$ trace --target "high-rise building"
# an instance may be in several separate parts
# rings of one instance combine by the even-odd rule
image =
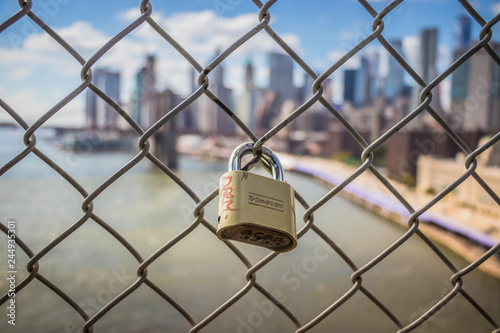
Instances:
[[[178,156],[176,148],[176,143],[179,129],[179,125],[184,126],[180,120],[184,118],[174,117],[160,128],[153,134],[150,151],[162,162],[170,168],[174,168],[177,167]],[[177,106],[180,102],[180,97],[168,88],[160,92],[156,92],[152,100],[149,118],[151,123],[155,123]]]
[[[294,86],[293,81],[293,60],[287,54],[273,53],[269,53],[269,66],[270,70],[269,81],[269,85],[267,91],[258,91],[258,100],[256,104],[256,130],[263,133],[270,129],[277,120],[284,115],[282,113],[282,108],[286,102],[295,102],[301,94],[301,89]]]
[[[429,84],[437,75],[436,65],[437,49],[437,29],[432,28],[430,29],[423,29],[420,33],[420,60],[418,73],[425,83]],[[439,86],[432,90],[432,97],[431,106],[437,113],[442,114],[442,110],[440,101]],[[417,108],[421,104],[420,97],[420,93],[422,92],[422,88],[418,85],[413,88],[412,96],[411,111]],[[423,124],[425,111],[422,111],[412,123],[413,124],[419,126]]]
[[[381,78],[379,74],[380,66],[380,52],[369,52],[363,56],[367,59],[369,66],[369,88],[367,102],[372,103],[374,99],[382,94],[382,85]]]
[[[191,104],[187,106],[186,111],[184,122],[185,123],[184,130],[186,132],[191,132],[195,133],[199,132],[199,121],[198,112],[199,108],[198,103],[199,105],[199,99],[195,99]],[[191,67],[190,71],[191,89],[191,93],[194,93],[199,87],[197,82],[199,74],[194,67]]]
[[[452,121],[455,123],[459,122],[461,123],[455,125],[460,126],[462,125],[460,120],[465,111],[465,100],[467,99],[469,92],[469,79],[470,65],[472,61],[471,58],[463,63],[452,73],[451,80],[451,109]],[[461,16],[457,26],[457,48],[453,53],[453,61],[455,61],[465,53],[470,45],[470,36],[471,32],[470,19],[468,16]]]
[[[461,49],[464,50],[468,48],[469,48],[470,44],[471,36],[471,21],[469,16],[464,15],[459,18],[457,33],[457,40],[458,42],[457,49]]]
[[[180,102],[180,98],[171,90],[167,88],[160,92],[157,90],[156,69],[156,59],[152,54],[146,57],[146,64],[136,73],[136,86],[134,92],[132,103],[132,117],[142,128],[147,129],[153,125],[172,110]],[[181,129],[184,130],[185,124],[182,117],[174,117],[154,132],[149,141],[150,145],[150,152],[169,168],[176,168],[178,158],[176,148],[176,143],[180,124]]]
[[[136,77],[136,88],[134,92],[132,111],[132,118],[140,125],[144,127],[148,127],[152,124],[150,119],[150,115],[153,111],[152,110],[153,106],[152,105],[154,96],[156,92],[156,80],[155,65],[156,61],[154,56],[150,55],[147,58],[146,65],[137,72]]]
[[[230,135],[234,134],[235,128],[234,122],[222,108],[204,94],[199,98],[198,109],[198,127],[201,133],[206,134],[221,134]],[[222,64],[218,64],[209,74],[209,85],[208,89],[217,96],[218,100],[223,103],[232,110],[233,108],[233,103],[232,90],[224,86],[224,70]]]
[[[451,82],[451,102],[459,102],[461,103],[467,98],[468,92],[469,70],[470,64],[470,60],[463,63],[452,73]],[[466,52],[462,49],[459,49],[453,52],[453,61],[455,61]]]
[[[361,63],[360,68],[356,71],[354,83],[354,105],[359,106],[368,105],[371,101],[371,96],[372,80],[369,60],[364,55],[361,59]]]
[[[308,73],[304,73],[303,85],[297,88],[297,92],[295,98],[295,100],[302,103],[312,98],[313,94],[313,87],[315,79],[313,79]],[[332,81],[330,77],[328,77],[322,82],[323,90],[322,96],[328,101],[331,102],[333,101],[332,88]],[[316,75],[319,76],[320,71],[315,71]]]
[[[421,31],[420,36],[420,70],[419,74],[426,83],[430,83],[437,75],[436,68],[437,46],[437,29],[433,28],[434,29],[425,29]]]
[[[500,93],[500,68],[483,48],[469,59],[467,67],[467,83],[466,98],[452,101],[452,119],[457,125],[465,130],[482,130],[490,132],[495,132],[500,130]],[[497,54],[500,50],[500,44],[489,42]],[[456,94],[463,94],[465,91],[458,89],[464,87],[460,86],[454,86]],[[462,78],[462,84],[464,83]]]
[[[388,68],[388,73],[385,79],[384,89],[383,93],[386,99],[393,102],[395,98],[402,95],[404,86],[404,69],[395,58],[391,56],[389,59]],[[395,51],[401,55],[403,53],[402,42],[401,40],[395,40],[390,42]]]
[[[309,74],[305,73],[304,72],[303,86],[299,87],[297,95],[296,94],[296,99],[303,102],[309,99],[313,96],[312,87],[314,83],[314,79],[309,76]]]
[[[251,90],[255,88],[255,85],[253,77],[253,65],[251,60],[250,58],[247,62],[247,64],[245,70],[245,90]]]
[[[328,130],[330,124],[334,118],[326,108],[320,103],[315,103],[291,124],[291,128],[296,134],[302,131],[315,133],[311,136],[317,135],[320,136],[319,132],[324,132]],[[289,108],[288,112],[281,111],[284,116],[288,114],[299,105],[304,103],[313,97],[313,91],[314,79],[307,74],[304,74],[304,82],[301,88],[301,93],[297,104],[293,103],[289,104]],[[322,95],[329,103],[333,102],[331,78],[326,78],[322,83],[323,88]],[[308,141],[305,137],[304,141]]]
[[[98,129],[116,129],[118,116],[117,112],[106,102],[95,94],[92,90],[88,89],[86,95],[86,128],[91,130]],[[93,71],[92,82],[107,95],[119,104],[120,98],[120,74],[101,69],[97,69]]]
[[[251,60],[248,60],[246,67],[245,74],[245,89],[242,94],[238,99],[237,112],[238,117],[252,130],[257,130],[257,117],[256,112],[257,108],[257,104],[262,97],[264,93],[263,89],[260,88],[255,85],[253,75],[253,65]]]
[[[288,55],[277,53],[271,53],[269,58],[270,64],[270,74],[269,89],[277,94],[278,99],[281,103],[288,99],[294,99],[294,95],[295,89],[293,83],[293,61]]]
[[[349,69],[344,71],[344,91],[343,98],[344,102],[347,102],[354,103],[355,80],[356,76],[356,70],[352,69]]]
[[[333,103],[334,99],[334,94],[333,96],[334,90],[334,85],[333,81],[331,77],[328,77],[323,83],[324,91],[323,96],[328,102]]]
[[[469,131],[473,131],[477,130],[489,132],[494,132],[500,130],[500,90],[500,68],[487,53],[484,49],[481,49],[465,62],[460,65],[452,74],[451,98],[450,122],[454,127]],[[457,28],[457,48],[453,54],[454,62],[470,48],[471,24],[469,16],[463,16],[459,18]],[[491,42],[489,43],[497,53],[500,51],[500,44]]]

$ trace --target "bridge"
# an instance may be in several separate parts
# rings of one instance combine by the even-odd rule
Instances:
[[[73,138],[68,141],[72,142],[72,149],[79,149],[81,145],[85,146],[90,137],[97,137],[96,141],[93,143],[96,150],[114,150],[131,149],[134,145],[139,137],[138,133],[131,128],[127,129],[93,129],[70,127],[47,125],[44,124],[41,128],[54,131],[53,136],[58,137],[69,136]],[[179,133],[159,131],[153,135],[152,146],[152,152],[163,162],[169,167],[173,168],[177,166],[178,154],[176,144]],[[0,122],[0,128],[10,128],[21,129],[21,126],[13,122]]]
[[[72,127],[60,126],[48,125],[44,125],[40,128],[54,130],[56,136],[61,136],[61,135],[74,133],[75,134],[83,132],[103,131],[107,133],[130,134],[137,133],[131,129],[124,130],[120,129],[115,129],[109,130],[107,129],[103,130],[99,129],[91,130],[81,127]],[[21,126],[13,122],[0,122],[0,128],[16,128],[21,129]]]
[[[0,127],[7,127],[14,128],[19,126],[14,123],[2,122],[0,122]]]

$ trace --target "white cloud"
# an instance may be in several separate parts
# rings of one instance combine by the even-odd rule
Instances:
[[[224,36],[236,34],[241,35],[258,23],[255,14],[244,14],[229,18],[219,17],[211,9],[199,12],[192,12],[180,13],[163,20],[163,26],[174,35],[181,39],[187,37],[183,42],[193,42],[192,36],[195,36],[200,39],[209,38],[216,36]]]
[[[0,97],[28,122],[34,121],[71,91],[80,84],[79,72],[81,67],[75,59],[60,49],[56,51],[46,47],[33,48],[26,42],[36,36],[31,36],[22,44],[20,49],[0,48],[0,57],[2,61],[0,65],[0,71],[6,74],[0,82],[2,94]],[[0,117],[9,118],[2,110]]]
[[[7,104],[12,108],[23,118],[29,121],[33,120],[31,117],[34,113],[41,117],[44,111],[48,110],[49,106],[47,103],[39,102],[40,98],[40,90],[35,88],[30,87],[11,93],[4,99]],[[5,113],[1,111],[2,119],[12,119]]]
[[[216,51],[225,49],[258,24],[258,21],[254,14],[242,14],[231,18],[219,17],[211,9],[207,11],[178,13],[169,17],[158,15],[155,19],[185,50],[189,52],[202,67],[206,66],[212,61]],[[144,58],[145,53],[154,53],[158,55],[159,67],[163,67],[168,74],[164,78],[165,84],[176,85],[173,89],[186,95],[189,91],[190,65],[172,47],[147,24],[143,24],[130,35],[132,44],[128,47],[118,45],[111,50],[109,58],[116,62],[115,53],[130,55],[139,52],[136,56]],[[222,63],[225,68],[225,77],[228,85],[238,91],[244,86],[242,69],[248,58],[257,58],[261,54],[276,51],[283,52],[279,46],[262,30],[241,46]],[[280,36],[297,52],[301,54],[300,40],[297,35],[284,33]],[[267,56],[265,61],[254,61],[257,76],[256,81],[268,82],[259,75],[264,72],[258,69],[262,66],[267,66]],[[131,20],[137,18],[137,12],[135,8],[122,13],[123,19]]]
[[[55,29],[57,33],[82,55],[95,53],[101,46],[105,44],[110,37],[105,35],[101,32],[93,28],[89,22],[78,21],[67,27]],[[61,46],[51,37],[47,34],[43,32],[28,36],[23,46],[26,51],[47,51],[54,52],[63,50]]]
[[[71,55],[48,35],[43,32],[37,32],[28,36],[20,43],[18,48],[0,48],[0,70],[6,74],[0,84],[2,92],[2,98],[20,115],[29,122],[33,122],[78,86],[81,82],[80,76],[81,66]],[[96,51],[106,39],[106,36],[93,28],[88,22],[76,22],[67,27],[56,29],[57,33],[73,46],[78,52],[90,54]],[[9,118],[4,112],[0,112],[2,119]],[[83,108],[75,112],[83,114]]]
[[[32,75],[33,71],[33,69],[29,67],[18,67],[20,68],[15,68],[9,71],[6,77],[10,80],[14,81],[18,81],[23,80],[27,78]]]
[[[500,2],[497,2],[493,4],[492,3],[491,8],[492,12],[496,15],[496,14],[500,13]]]
[[[43,31],[29,35],[17,49],[9,48],[0,48],[0,70],[6,74],[7,82],[0,82],[0,89],[4,92],[15,109],[31,115],[32,119],[38,117],[78,85],[81,81],[80,77],[81,65],[65,50]],[[125,103],[134,87],[134,77],[140,67],[144,66],[146,54],[155,54],[157,58],[157,69],[159,81],[159,89],[166,87],[184,95],[190,92],[190,84],[191,66],[178,52],[146,23],[144,23],[110,49],[102,58],[97,61],[93,68],[107,68],[121,73],[122,81],[122,98]],[[257,24],[259,19],[253,14],[243,14],[229,18],[219,17],[211,10],[197,12],[180,13],[167,17],[155,13],[154,19],[204,67],[212,60],[215,52],[218,48],[225,49]],[[267,84],[267,53],[271,51],[284,51],[262,30],[232,54],[223,63],[227,85],[238,90],[242,88],[244,72],[242,69],[248,58],[257,59],[254,63],[257,83]],[[77,21],[68,26],[55,29],[74,49],[87,59],[112,38],[86,21]],[[285,33],[280,35],[296,52],[301,53],[299,35]],[[129,22],[139,17],[140,13],[136,7],[116,14],[122,21]],[[83,95],[76,98],[82,101],[73,104],[72,109],[83,114]],[[11,87],[13,81],[20,82],[17,86]]]
[[[209,10],[198,12],[191,12],[179,13],[167,18],[159,16],[156,20],[179,44],[198,60],[198,58],[209,61],[217,49],[225,49],[259,23],[255,14],[243,14],[230,18],[218,17],[214,11]],[[245,55],[271,51],[281,49],[263,30],[240,47],[235,53]],[[145,38],[151,41],[155,41],[165,43],[154,31],[144,24],[135,32],[138,37]],[[294,34],[284,34],[280,36],[295,50],[300,52],[300,41],[298,36]]]
[[[136,7],[130,9],[119,11],[116,16],[124,22],[129,23],[133,21],[139,17],[140,15],[140,10]]]

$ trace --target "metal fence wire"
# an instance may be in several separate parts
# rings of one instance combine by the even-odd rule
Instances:
[[[306,332],[339,309],[354,296],[364,296],[380,310],[394,325],[394,332],[411,332],[429,320],[459,294],[490,324],[494,333],[500,333],[500,325],[463,287],[463,277],[470,273],[500,250],[500,243],[490,248],[477,260],[465,267],[456,267],[447,257],[420,229],[419,217],[467,179],[474,179],[496,203],[500,205],[500,198],[476,172],[478,156],[500,140],[499,132],[473,152],[461,138],[431,106],[433,89],[468,59],[483,48],[500,67],[500,58],[488,44],[493,34],[491,29],[500,19],[500,13],[488,22],[465,0],[458,1],[473,19],[482,26],[478,42],[454,62],[431,82],[425,82],[384,37],[384,18],[404,1],[397,0],[390,3],[379,13],[366,0],[359,0],[359,4],[373,17],[372,32],[319,75],[274,31],[270,23],[274,0],[264,2],[252,0],[259,9],[254,26],[220,54],[205,68],[152,17],[153,7],[149,1],[142,1],[136,19],[112,38],[88,59],[84,58],[32,10],[33,0],[19,1],[20,10],[0,25],[1,33],[21,18],[28,17],[81,64],[81,84],[30,125],[18,112],[1,100],[0,105],[24,131],[24,150],[0,168],[0,176],[30,155],[34,155],[59,174],[83,199],[82,206],[83,216],[38,251],[34,251],[19,236],[16,240],[18,248],[30,258],[27,267],[28,276],[16,285],[16,292],[21,293],[24,288],[37,280],[49,288],[80,315],[85,322],[82,332],[92,332],[96,323],[111,310],[142,287],[148,287],[171,305],[192,327],[189,332],[200,331],[250,291],[257,291],[270,301],[296,328],[296,332]],[[219,106],[254,143],[253,155],[257,156],[263,145],[315,103],[323,105],[351,135],[363,149],[361,166],[316,202],[309,204],[296,192],[296,201],[306,209],[298,234],[299,238],[308,233],[314,233],[326,242],[352,270],[352,288],[307,322],[298,321],[297,316],[260,283],[257,274],[264,266],[272,265],[278,253],[272,252],[256,263],[252,263],[239,249],[230,243],[226,245],[247,268],[245,277],[247,282],[240,290],[204,318],[194,318],[181,302],[170,296],[168,290],[161,289],[148,275],[148,267],[171,249],[184,238],[198,228],[206,228],[215,235],[215,222],[204,220],[204,211],[207,204],[217,198],[218,189],[201,198],[175,173],[150,152],[150,138],[203,94]],[[148,24],[199,73],[197,89],[145,131],[111,98],[92,83],[92,70],[95,63],[121,40],[142,24]],[[257,34],[267,34],[314,80],[311,98],[297,108],[271,130],[259,137],[226,105],[211,91],[208,74],[223,63],[232,53]],[[96,188],[90,192],[37,146],[36,134],[45,122],[55,115],[67,104],[88,88],[110,105],[140,137],[137,155]],[[372,143],[368,144],[335,107],[323,95],[323,82],[351,58],[377,39],[387,51],[423,89],[420,98],[421,104]],[[126,177],[128,171],[144,159],[150,160],[191,197],[195,206],[193,222],[146,259],[119,233],[95,213],[93,201],[121,177]],[[137,279],[94,314],[90,314],[65,292],[40,272],[40,260],[84,225],[95,222],[121,244],[137,261]],[[423,113],[429,114],[466,155],[465,169],[462,175],[421,208],[416,211],[407,200],[373,164],[373,152],[413,119]],[[352,260],[332,238],[314,223],[314,213],[360,175],[366,172],[372,173],[409,212],[408,228],[400,238],[360,267]],[[402,322],[389,307],[367,288],[364,278],[366,274],[413,236],[421,238],[432,252],[448,267],[453,288],[426,311],[409,322]],[[0,298],[2,306],[8,304],[10,296],[6,294]],[[0,228],[6,235],[8,231],[7,223],[1,222]]]

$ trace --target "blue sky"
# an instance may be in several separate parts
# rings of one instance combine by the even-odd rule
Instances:
[[[0,34],[0,97],[29,120],[39,117],[80,83],[79,73],[81,66],[28,19],[23,18]],[[280,0],[271,7],[271,26],[318,72],[325,70],[350,48],[371,32],[372,18],[358,2],[353,0],[314,0],[308,1]],[[188,0],[184,1],[152,1],[153,17],[204,66],[211,60],[216,49],[226,47],[257,23],[258,9],[250,0]],[[33,11],[73,45],[78,52],[87,59],[115,34],[140,15],[139,7],[140,1],[124,0],[120,1],[34,0]],[[384,35],[388,40],[403,39],[407,61],[416,65],[418,50],[418,35],[421,28],[436,27],[439,31],[438,39],[440,60],[437,69],[442,70],[448,65],[456,43],[455,30],[457,18],[466,12],[456,0],[406,0],[386,17]],[[160,75],[159,88],[168,87],[182,94],[189,93],[189,65],[145,24],[122,41],[94,66],[120,71],[122,75],[122,101],[127,101],[133,88],[133,75],[143,64],[145,56],[149,53],[157,54]],[[256,80],[261,86],[267,84],[267,52],[280,50],[276,44],[262,31],[224,63],[226,84],[238,91],[243,85],[244,65],[250,57],[256,66]],[[62,123],[81,123],[83,117],[84,95],[70,103],[53,121]],[[471,2],[487,21],[500,11],[500,0],[483,0]],[[17,0],[0,0],[0,21],[5,20],[19,9]],[[341,95],[341,73],[334,73],[336,95]],[[380,45],[376,41],[366,48],[366,52],[380,52]],[[390,1],[370,1],[378,12]],[[478,39],[480,26],[473,21],[472,37]],[[300,84],[302,75],[300,69],[296,68],[296,83]],[[494,40],[500,40],[500,28],[494,29]],[[341,69],[356,66],[356,57]],[[6,116],[0,112],[0,121],[6,120]]]

